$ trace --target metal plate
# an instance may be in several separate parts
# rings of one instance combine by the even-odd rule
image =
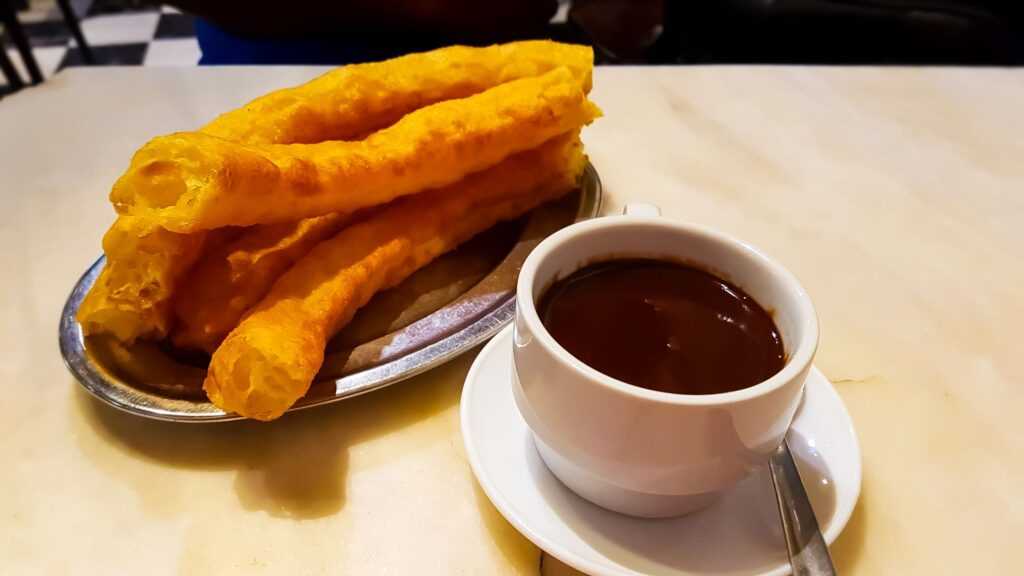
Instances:
[[[369,392],[411,377],[447,361],[489,339],[513,319],[515,286],[520,266],[530,252],[544,237],[573,222],[598,215],[603,191],[594,167],[587,165],[577,191],[559,200],[540,207],[515,222],[499,224],[414,274],[403,283],[374,297],[327,346],[324,364],[309,391],[289,411],[318,406]],[[103,268],[103,256],[80,277],[62,311],[59,339],[61,353],[70,371],[90,394],[116,408],[143,417],[176,422],[212,422],[242,419],[235,413],[226,413],[207,401],[200,388],[208,358],[185,355],[162,344],[141,342],[127,347],[105,336],[84,337],[75,318],[81,302]]]

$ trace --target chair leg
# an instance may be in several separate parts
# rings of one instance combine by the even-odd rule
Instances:
[[[24,82],[15,68],[12,62],[7,55],[6,49],[3,46],[0,42],[0,66],[9,86],[14,92],[24,87]]]
[[[33,84],[37,84],[42,82],[43,78],[26,35],[17,18],[12,5],[8,0],[0,0],[0,17],[13,42],[14,42]]]
[[[70,30],[77,44],[84,61],[89,64],[95,64],[95,60],[93,52],[87,43],[76,16],[70,4],[70,0],[57,0],[57,3],[62,13],[66,24]]]

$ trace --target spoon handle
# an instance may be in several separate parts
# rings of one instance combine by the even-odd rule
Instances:
[[[792,571],[793,576],[816,576],[835,575],[835,571],[828,548],[823,538],[788,445],[785,439],[770,460],[769,465]]]

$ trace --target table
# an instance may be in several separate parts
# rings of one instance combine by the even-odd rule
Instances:
[[[833,380],[853,415],[862,445],[865,472],[861,503],[832,553],[844,574],[1004,574],[1024,572],[1019,543],[1024,527],[1024,355],[1019,341],[1024,314],[1024,71],[942,68],[667,67],[598,69],[593,96],[607,114],[584,133],[590,154],[607,187],[607,213],[639,200],[660,204],[666,216],[709,224],[764,248],[799,276],[816,303],[823,331],[817,365]],[[0,309],[0,371],[6,396],[0,407],[0,557],[6,573],[85,573],[428,574],[535,574],[540,553],[501,518],[478,489],[465,460],[457,415],[461,383],[475,353],[389,389],[266,424],[178,425],[141,420],[104,407],[83,394],[62,364],[56,346],[58,312],[76,278],[99,254],[101,235],[114,216],[105,195],[135,149],[152,135],[193,128],[269,89],[302,81],[319,72],[314,68],[132,69],[74,69],[0,102],[0,270],[6,272]]]

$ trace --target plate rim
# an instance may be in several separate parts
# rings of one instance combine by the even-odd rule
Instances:
[[[465,432],[470,429],[470,403],[466,398],[477,385],[478,375],[503,344],[511,342],[513,326],[506,326],[493,337],[479,353],[468,371],[460,398],[460,428],[467,457],[475,480],[504,519],[538,548],[575,569],[593,576],[631,576],[631,572],[618,571],[614,566],[595,562],[570,551],[534,530],[517,515],[507,512],[517,510],[502,493],[481,472],[483,466],[479,459],[479,450],[472,434]],[[853,490],[847,506],[836,509],[828,526],[822,535],[830,547],[846,527],[860,499],[863,477],[863,458],[858,437],[848,410],[831,381],[814,365],[811,370],[818,373],[827,385],[822,388],[837,402],[848,424],[846,428],[852,442],[851,458],[854,468],[849,478]],[[783,576],[792,572],[788,563],[777,567],[757,574],[761,576]]]

